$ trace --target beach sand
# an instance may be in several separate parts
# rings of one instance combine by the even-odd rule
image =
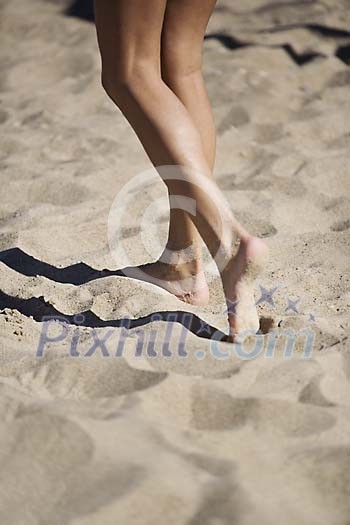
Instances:
[[[110,211],[128,182],[151,167],[131,128],[100,87],[100,64],[93,23],[63,15],[68,2],[2,0],[0,62],[1,201],[0,224],[0,362],[1,418],[0,521],[5,525],[113,525],[117,524],[264,525],[349,525],[350,516],[350,403],[349,288],[350,84],[350,14],[348,1],[270,3],[260,0],[243,3],[220,1],[210,23],[205,43],[204,70],[218,131],[216,179],[238,218],[255,234],[265,238],[271,250],[271,260],[255,286],[263,333],[254,346],[234,347],[218,340],[225,326],[224,299],[217,275],[210,273],[211,306],[191,307],[149,284],[100,272],[121,268],[127,260],[138,265],[157,258],[168,226],[165,188],[159,180],[153,187],[138,189],[126,210],[117,240],[125,251],[109,249],[108,230]],[[54,315],[66,318],[67,325],[42,323],[42,317]],[[287,329],[298,340],[286,356]],[[271,332],[277,334],[276,350],[266,354]],[[304,343],[309,334],[313,340],[307,356]],[[134,357],[137,344],[143,356]],[[159,208],[150,206],[159,197]]]

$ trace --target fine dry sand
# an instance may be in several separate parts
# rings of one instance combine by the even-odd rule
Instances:
[[[67,1],[1,0],[0,90],[1,172],[0,257],[1,424],[0,520],[3,525],[113,525],[118,524],[263,525],[350,525],[350,444],[349,247],[350,25],[348,0],[315,2],[219,1],[205,41],[204,71],[218,129],[216,179],[240,220],[270,244],[271,261],[255,287],[264,334],[256,339],[263,347],[254,360],[244,360],[226,344],[209,340],[225,328],[224,300],[217,276],[210,271],[211,306],[201,308],[188,306],[151,285],[99,271],[123,267],[126,261],[142,264],[158,257],[168,224],[164,185],[137,188],[117,233],[126,253],[110,250],[107,233],[110,208],[128,181],[151,166],[131,129],[100,88],[100,65],[93,24],[63,15]],[[302,337],[298,337],[293,356],[285,358],[282,329],[305,330],[315,335],[310,357],[304,358]],[[52,340],[63,333],[63,326],[42,324],[42,315],[63,315],[68,322],[64,336],[40,348],[39,342],[45,329]],[[279,335],[275,353],[268,360],[264,353],[273,330]],[[152,356],[152,351],[160,353],[168,330],[172,357]],[[124,356],[115,358],[117,344],[124,343]],[[104,355],[93,343],[105,339]],[[214,357],[213,349],[227,353],[222,360]],[[125,316],[131,318],[129,329],[121,325]],[[135,358],[136,342],[144,355]]]

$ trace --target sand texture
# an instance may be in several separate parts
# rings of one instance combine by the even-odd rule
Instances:
[[[350,348],[349,344],[350,120],[350,1],[275,2],[256,0],[247,2],[219,1],[205,40],[204,70],[218,131],[216,179],[236,214],[252,232],[266,239],[272,256],[255,287],[264,334],[257,338],[265,350],[272,330],[310,330],[314,337],[311,352],[305,359],[303,341],[299,337],[292,354],[286,357],[283,336],[269,359],[264,349],[253,359],[244,359],[226,343],[214,341],[225,327],[224,300],[218,278],[210,271],[211,305],[206,307],[189,306],[149,284],[101,271],[121,268],[127,259],[133,264],[149,263],[159,255],[168,227],[165,189],[160,181],[148,188],[137,189],[117,232],[124,251],[111,252],[108,237],[108,220],[112,206],[129,180],[151,167],[131,128],[100,87],[100,64],[93,23],[64,15],[67,1],[1,0],[0,91],[0,205],[0,522],[4,525],[273,525],[350,525]],[[66,318],[66,325],[47,325],[41,318],[52,315]],[[40,347],[45,331],[53,341]]]

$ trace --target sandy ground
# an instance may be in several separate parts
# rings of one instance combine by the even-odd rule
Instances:
[[[131,130],[99,86],[99,61],[93,24],[62,15],[65,2],[1,0],[0,88],[1,176],[0,253],[1,428],[0,514],[3,525],[96,525],[135,524],[248,525],[281,523],[287,525],[348,525],[350,521],[350,455],[349,238],[350,218],[349,201],[350,71],[349,67],[350,25],[349,1],[279,2],[257,0],[241,3],[220,0],[205,41],[205,74],[218,128],[217,180],[238,217],[270,246],[272,258],[255,289],[265,335],[259,336],[255,359],[246,359],[251,347],[242,347],[243,354],[218,341],[225,324],[223,293],[209,266],[211,305],[205,308],[189,307],[154,287],[134,280],[101,273],[100,269],[118,269],[127,262],[143,263],[157,258],[168,227],[163,183],[136,189],[117,232],[120,250],[111,251],[108,240],[108,220],[113,203],[120,207],[126,183],[151,166]],[[294,349],[286,357],[285,332],[289,328],[297,339]],[[42,323],[44,314],[65,317],[67,325]],[[306,355],[302,330],[313,337],[310,355]],[[277,334],[276,350],[267,358],[271,332]],[[136,344],[143,356],[135,357]]]

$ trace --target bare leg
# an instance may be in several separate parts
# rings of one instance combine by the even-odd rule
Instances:
[[[202,62],[203,42],[208,22],[217,0],[168,0],[162,29],[161,56],[162,78],[181,101],[187,109],[199,132],[201,137],[205,156],[211,170],[214,168],[216,149],[216,131],[211,107],[202,73]]]
[[[208,22],[217,0],[168,0],[166,6],[162,29],[161,44],[161,66],[162,78],[183,104],[190,115],[200,135],[205,157],[212,172],[214,167],[216,147],[216,131],[212,112],[202,73],[202,62],[203,42]],[[153,282],[157,278],[168,283],[167,289],[173,293],[177,291],[181,299],[194,304],[207,304],[209,300],[209,292],[202,266],[201,248],[202,242],[199,234],[189,215],[183,210],[170,205],[170,217],[168,239],[164,253],[160,256],[159,260],[142,267],[143,273],[147,274]],[[187,269],[191,271],[192,278],[187,287],[187,292],[176,290],[176,282],[179,278],[178,271],[179,264],[184,264],[187,259],[186,249],[192,245],[192,261],[186,263]],[[129,267],[128,274],[133,274]],[[171,203],[172,196],[170,193],[169,198]]]
[[[184,105],[188,111],[200,135],[203,147],[203,151],[211,172],[214,168],[216,144],[216,132],[211,108],[202,74],[202,55],[205,32],[210,16],[216,4],[216,0],[168,0],[162,29],[161,58],[162,78]],[[168,244],[172,249],[180,250],[187,245],[181,237],[183,231],[187,231],[194,247],[199,272],[201,268],[201,242],[195,227],[190,218],[183,210],[172,208],[170,212],[169,239]]]
[[[192,220],[218,265],[228,305],[237,300],[247,301],[243,286],[248,274],[246,268],[265,254],[266,248],[262,241],[252,238],[234,218],[217,186],[211,180],[211,170],[205,155],[201,136],[189,112],[181,101],[161,78],[161,34],[167,2],[162,0],[95,0],[95,9],[97,30],[102,59],[102,81],[107,92],[129,121],[143,145],[145,150],[155,166],[169,165],[178,166],[181,180],[163,179],[171,195],[182,195],[193,199],[197,207],[197,215],[191,216]],[[247,326],[258,329],[258,315],[245,312],[240,315],[229,315],[229,322],[234,332]],[[234,256],[234,247],[237,237],[241,238],[240,255]],[[178,272],[192,272],[186,267]]]

